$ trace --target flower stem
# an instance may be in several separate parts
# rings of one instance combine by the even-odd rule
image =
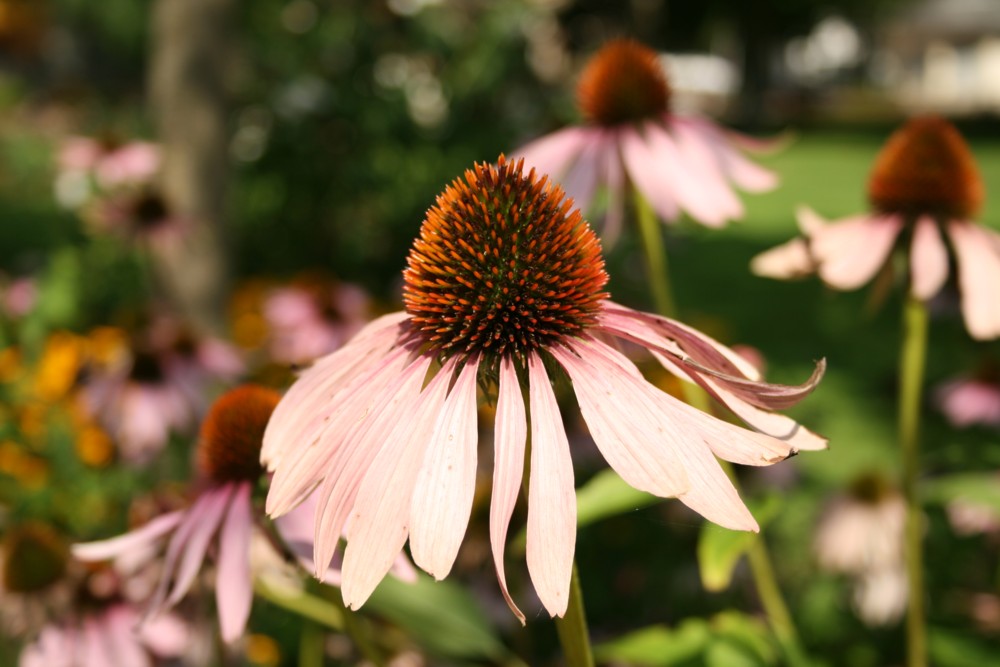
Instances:
[[[769,551],[762,535],[758,535],[746,553],[756,589],[770,626],[782,648],[788,664],[793,666],[809,664],[802,648],[795,625],[777,581]],[[639,190],[633,187],[633,199],[642,242],[647,260],[650,280],[657,312],[666,317],[675,318],[676,314],[667,261],[667,253],[659,223],[651,206]],[[709,396],[701,387],[691,382],[682,382],[682,389],[686,402],[703,412],[711,413],[711,402]],[[720,461],[724,468],[739,491],[738,483],[731,467],[726,462]]]
[[[592,652],[577,567],[574,561],[572,570],[570,594],[566,613],[564,617],[555,619],[557,631],[567,667],[594,667],[594,660]]]
[[[900,360],[899,436],[903,471],[903,491],[907,506],[905,533],[905,550],[909,595],[906,627],[908,667],[923,667],[927,666],[922,545],[922,516],[917,487],[919,471],[919,432],[922,388],[928,337],[928,313],[924,303],[912,297],[908,297],[903,310],[903,338]]]
[[[649,279],[656,310],[659,314],[669,317],[674,317],[675,307],[670,284],[666,250],[663,242],[661,226],[650,204],[638,190],[633,188],[633,200],[636,212],[636,216],[647,265]]]
[[[324,661],[324,633],[319,625],[310,621],[304,621],[300,631],[298,667],[323,667]]]
[[[376,667],[382,667],[386,664],[381,652],[371,640],[368,630],[363,623],[363,619],[355,612],[344,605],[340,589],[322,583],[321,587],[326,598],[336,606],[341,613],[343,621],[344,631],[350,638],[360,654],[370,663]]]

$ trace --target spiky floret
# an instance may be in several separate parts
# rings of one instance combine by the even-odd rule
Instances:
[[[534,173],[523,174],[523,161],[512,164],[501,155],[497,165],[477,164],[445,189],[428,212],[410,254],[404,276],[404,302],[420,341],[445,356],[482,354],[487,360],[513,355],[523,359],[526,354],[578,333],[594,323],[607,280],[599,239],[560,188]]]
[[[577,90],[578,104],[585,118],[596,125],[611,126],[648,119],[657,118],[668,110],[670,92],[664,72],[654,51],[632,40],[620,39],[609,42],[590,59],[581,76]]]
[[[910,216],[929,215],[951,219],[968,219],[978,211],[984,199],[984,190],[981,176],[968,146],[956,129],[947,121],[935,115],[912,119],[890,137],[876,159],[869,181],[869,199],[874,209],[889,213],[898,213]]]
[[[198,461],[201,469],[209,479],[218,482],[243,481],[256,481],[262,472],[259,460],[263,436],[268,420],[281,397],[277,392],[261,386],[248,384],[228,391],[215,401],[203,422],[198,448]]]

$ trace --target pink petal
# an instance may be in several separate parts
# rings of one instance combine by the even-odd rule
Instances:
[[[958,278],[962,296],[962,310],[968,332],[976,339],[991,339],[1000,336],[1000,234],[972,222],[954,221],[948,224],[947,231],[953,243],[958,267]]]
[[[422,356],[412,363],[383,394],[364,420],[356,422],[348,432],[343,443],[321,471],[325,478],[319,490],[320,505],[315,517],[314,531],[315,535],[314,558],[317,577],[324,573],[333,557],[362,484],[380,453],[396,435],[401,427],[415,419],[415,412],[421,403],[421,389],[431,361],[431,356]]]
[[[757,255],[751,260],[750,267],[752,273],[759,276],[777,279],[789,279],[803,277],[815,273],[816,267],[805,238],[795,238],[787,242]]]
[[[979,380],[963,378],[951,381],[939,387],[936,393],[936,402],[951,424],[956,427],[965,427],[977,424],[1000,426],[1000,385]]]
[[[82,650],[80,654],[83,663],[88,667],[117,667],[101,627],[93,618],[88,618],[83,622],[82,637]]]
[[[396,341],[400,324],[409,316],[404,312],[384,316],[372,322],[339,350],[319,360],[295,382],[275,409],[265,432],[260,459],[273,471],[284,455],[295,456],[309,441],[305,434],[308,429],[315,429],[314,417],[324,415],[330,411],[333,397],[359,375],[381,358]]]
[[[802,234],[809,238],[815,232],[821,232],[829,223],[809,207],[800,205],[796,209],[796,218],[798,226]]]
[[[211,499],[204,509],[203,513],[199,512],[199,522],[185,543],[182,556],[174,576],[174,586],[165,604],[169,607],[177,603],[189,589],[202,565],[210,542],[219,527],[234,491],[234,484],[227,484],[215,490],[207,491],[205,495],[210,495]]]
[[[505,544],[510,520],[517,501],[522,479],[527,431],[526,415],[519,381],[512,362],[507,356],[501,360],[494,438],[494,475],[490,511],[490,532],[492,551],[501,591],[510,609],[524,626],[525,616],[510,597],[505,577],[504,558]]]
[[[190,643],[192,636],[191,627],[178,616],[172,613],[165,613],[154,618],[146,620],[138,629],[140,637],[146,647],[155,655],[162,658],[177,658],[183,655]]]
[[[539,178],[543,175],[550,175],[550,180],[560,178],[565,172],[568,166],[593,139],[594,131],[589,128],[570,127],[542,137],[514,151],[513,160],[523,158],[525,171],[534,168]]]
[[[95,542],[75,544],[71,548],[73,556],[79,560],[90,562],[112,559],[128,554],[137,550],[145,550],[154,542],[177,526],[185,516],[185,511],[181,510],[163,515],[152,520],[140,528],[114,538]]]
[[[625,357],[598,342],[581,341],[573,346],[574,353],[555,346],[550,351],[570,376],[581,410],[596,444],[611,467],[630,485],[640,490],[662,497],[671,497],[687,491],[690,485],[683,467],[675,454],[678,444],[676,430],[662,420],[662,415],[646,388],[652,388]]]
[[[568,442],[557,403],[541,359],[537,354],[531,354],[528,359],[530,391],[531,449],[526,554],[529,573],[540,600],[551,616],[563,616],[567,608],[575,547],[576,523],[576,504],[573,469]]]
[[[251,501],[251,482],[242,482],[236,488],[220,533],[216,587],[216,594],[221,636],[226,643],[232,643],[243,634],[249,615],[253,596],[252,589],[252,575],[250,569],[250,543],[253,524]]]
[[[710,143],[706,142],[702,134],[685,124],[672,123],[670,127],[680,158],[683,172],[688,175],[688,183],[693,186],[686,189],[691,195],[691,207],[687,210],[696,219],[711,227],[719,227],[725,225],[726,221],[742,217],[744,213],[744,206],[729,185]]]
[[[594,193],[597,187],[604,160],[604,155],[609,149],[607,137],[603,131],[594,135],[593,139],[586,143],[572,166],[563,177],[554,179],[574,202],[574,208],[578,208],[585,213],[590,210]]]
[[[152,665],[152,659],[139,641],[136,625],[138,619],[127,611],[124,606],[118,606],[109,610],[100,621],[104,627],[108,645],[116,659],[117,665],[132,667],[147,667]]]
[[[813,230],[810,237],[810,248],[817,264],[820,278],[829,285],[837,289],[847,290],[856,289],[870,280],[884,265],[894,245],[902,225],[902,220],[894,216],[861,216],[836,222]]]
[[[663,168],[662,159],[653,152],[648,142],[635,128],[629,127],[621,130],[621,150],[626,172],[635,186],[647,200],[658,216],[667,221],[676,220],[679,215],[679,208],[673,186],[669,181],[665,182],[661,175]],[[648,136],[651,124],[647,124],[646,131]]]
[[[414,562],[438,580],[447,576],[456,558],[469,521],[476,481],[478,432],[477,425],[476,380],[479,360],[474,359],[466,362],[446,401],[428,446],[415,486],[410,508],[410,549]]]
[[[910,266],[913,295],[918,299],[927,301],[940,291],[948,277],[949,269],[948,254],[935,221],[931,217],[923,216],[917,221],[913,234]]]
[[[727,177],[731,179],[742,189],[749,192],[765,192],[776,187],[778,180],[774,173],[748,160],[735,148],[732,140],[723,132],[722,128],[704,119],[699,119],[698,123],[688,123],[689,127],[700,135],[713,149],[716,153],[722,168]],[[676,117],[672,121],[676,124]]]
[[[408,418],[399,420],[362,480],[353,508],[347,532],[347,543],[342,570],[342,593],[344,601],[351,609],[358,609],[365,601],[393,564],[407,539],[412,496],[418,472],[443,410],[448,386],[456,365],[453,357],[440,371],[421,394]]]
[[[290,443],[307,442],[308,448],[300,447],[296,456],[275,467],[266,502],[266,511],[272,516],[282,515],[303,500],[323,478],[330,466],[340,456],[350,437],[365,430],[378,411],[374,410],[378,401],[393,394],[405,380],[401,375],[410,354],[406,349],[399,348],[391,352],[384,358],[334,393],[333,397],[322,403],[319,397],[311,403],[316,407],[316,415],[308,417],[311,421],[307,428],[308,441],[291,440]]]

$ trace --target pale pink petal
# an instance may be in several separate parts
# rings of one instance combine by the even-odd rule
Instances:
[[[192,632],[191,626],[175,614],[167,612],[151,619],[147,619],[138,629],[139,635],[145,646],[155,655],[162,658],[176,658],[184,654],[191,640]]]
[[[731,179],[742,189],[749,192],[763,192],[768,191],[776,187],[778,180],[774,173],[748,160],[736,149],[732,141],[723,131],[720,127],[704,119],[697,123],[689,123],[689,127],[700,135],[707,144],[716,152],[720,165],[727,177]],[[672,119],[675,124],[677,119]]]
[[[106,642],[105,634],[94,618],[88,618],[83,622],[82,637],[82,650],[77,659],[82,659],[82,663],[88,667],[117,667],[112,652]]]
[[[319,360],[298,379],[287,392],[276,408],[265,431],[260,460],[272,471],[284,455],[288,455],[294,460],[301,449],[310,443],[307,434],[315,437],[316,425],[315,418],[319,416],[321,428],[323,418],[329,413],[333,397],[359,375],[375,364],[396,342],[400,325],[409,316],[404,312],[384,316],[372,322],[339,350]]]
[[[97,561],[113,559],[130,553],[137,550],[145,550],[164,535],[175,529],[185,515],[185,511],[181,510],[163,515],[152,520],[140,528],[114,538],[93,542],[76,544],[71,547],[72,555],[80,561]]]
[[[452,357],[424,390],[406,419],[399,420],[362,480],[353,507],[347,531],[347,543],[342,570],[342,593],[345,604],[355,610],[362,605],[393,564],[407,539],[412,496],[420,466],[444,406],[448,386],[456,365]]]
[[[82,638],[76,628],[48,625],[43,628],[35,645],[38,650],[38,655],[42,660],[41,667],[74,667],[72,663],[73,659],[82,654]]]
[[[610,145],[604,153],[603,178],[607,189],[607,206],[601,231],[602,243],[606,249],[610,249],[617,241],[621,233],[624,217],[626,190],[622,159],[620,152],[621,130],[612,130],[609,139]]]
[[[249,615],[253,596],[250,566],[250,543],[253,524],[251,501],[251,482],[242,482],[236,488],[220,533],[216,585],[216,595],[221,637],[227,643],[231,643],[243,635]]]
[[[492,551],[501,590],[507,604],[524,626],[525,616],[511,598],[507,586],[503,559],[509,523],[517,501],[523,474],[527,424],[523,397],[515,369],[510,358],[504,357],[501,362],[495,423],[493,488],[490,506],[490,532]]]
[[[160,164],[160,154],[158,146],[145,142],[135,142],[124,145],[109,153],[99,160],[95,166],[95,173],[98,181],[105,187],[111,187],[125,183],[139,182],[150,179],[158,171]]]
[[[978,424],[1000,427],[1000,385],[979,380],[963,378],[951,381],[941,386],[936,392],[936,402],[951,424],[957,427],[965,427]]]
[[[86,171],[91,169],[103,153],[102,147],[98,141],[87,137],[70,137],[63,144],[58,153],[57,161],[60,169]]]
[[[796,218],[798,226],[803,235],[808,238],[815,232],[820,231],[829,224],[826,220],[809,207],[800,205],[796,209]]]
[[[186,541],[180,561],[174,575],[174,586],[164,605],[170,607],[177,603],[189,589],[203,563],[208,547],[222,520],[235,489],[233,484],[227,484],[217,489],[204,492],[211,498],[199,515],[199,522]]]
[[[724,225],[727,220],[741,218],[744,213],[743,205],[730,186],[711,146],[698,131],[685,124],[672,123],[669,127],[679,154],[683,172],[688,175],[687,181],[689,186],[686,190],[691,194],[691,207],[687,211],[695,218],[709,226],[716,227]]]
[[[373,409],[378,401],[394,392],[402,381],[401,375],[410,353],[399,347],[384,358],[335,392],[330,400],[330,405],[321,405],[318,400],[311,399],[317,410],[317,415],[306,417],[312,421],[305,432],[310,439],[303,441],[291,440],[289,447],[294,443],[300,443],[296,455],[274,471],[266,502],[266,511],[272,516],[282,515],[303,500],[321,480],[352,435],[366,428],[377,412]],[[302,425],[290,425],[289,431]],[[275,421],[273,416],[268,426]]]
[[[752,273],[759,276],[777,279],[790,279],[804,277],[815,273],[816,267],[805,238],[795,238],[787,242],[757,255],[751,260],[750,267]]]
[[[595,134],[591,140],[586,143],[572,166],[561,178],[553,176],[549,179],[562,187],[567,196],[575,202],[573,208],[577,208],[586,213],[590,210],[593,196],[598,184],[599,177],[604,161],[604,154],[609,149],[607,137],[603,131]]]
[[[962,310],[967,329],[972,337],[981,340],[1000,337],[1000,234],[974,223],[962,221],[951,221],[946,229],[952,241],[957,261],[959,286],[961,290]]]
[[[570,164],[593,139],[595,131],[590,128],[570,127],[542,137],[514,151],[512,160],[523,159],[525,172],[535,169],[538,177],[545,175],[557,180],[564,174]]]
[[[866,215],[835,222],[813,230],[810,236],[810,248],[817,264],[818,273],[821,279],[833,288],[845,290],[856,289],[870,280],[885,264],[902,227],[902,220],[895,216],[870,216]]]
[[[117,664],[123,667],[147,667],[152,665],[152,659],[140,642],[136,627],[137,618],[128,612],[124,606],[120,605],[108,610],[100,622],[104,627],[108,645],[116,660]]]
[[[349,430],[343,442],[321,471],[325,478],[319,490],[320,505],[315,518],[314,531],[315,535],[314,558],[317,577],[322,575],[333,558],[364,479],[369,475],[371,467],[391,440],[399,440],[399,429],[416,418],[414,412],[421,403],[421,389],[432,358],[427,355],[419,358],[401,373],[388,390],[384,391],[365,419],[356,422]],[[413,471],[414,479],[419,466],[417,462]],[[427,443],[421,442],[419,446],[424,447]]]
[[[476,381],[479,359],[471,359],[465,363],[447,399],[427,448],[415,486],[410,508],[410,553],[417,565],[439,580],[447,576],[453,565],[466,530],[471,512],[476,480],[478,432],[477,424]]]
[[[538,355],[533,353],[528,358],[531,437],[531,448],[526,553],[528,571],[540,600],[551,616],[563,616],[567,608],[576,537],[576,504],[573,469],[568,442],[557,403],[542,361]]]
[[[649,385],[625,357],[600,343],[581,341],[573,346],[573,353],[554,345],[550,351],[571,378],[581,410],[596,444],[611,467],[632,487],[663,497],[672,497],[689,490],[690,484],[684,469],[676,455],[678,432],[662,420],[662,415],[646,389]],[[595,348],[606,347],[608,358],[601,356]]]
[[[621,130],[621,149],[626,173],[636,188],[642,193],[658,216],[667,221],[676,220],[679,214],[678,202],[671,182],[660,175],[663,169],[662,159],[653,152],[646,138],[634,128],[629,127]],[[651,124],[646,124],[648,133]]]
[[[928,216],[921,216],[914,227],[910,260],[910,267],[913,295],[920,300],[927,301],[940,291],[948,277],[949,269],[948,253],[943,241],[936,222]]]

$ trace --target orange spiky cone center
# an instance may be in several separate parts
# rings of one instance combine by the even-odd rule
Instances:
[[[501,156],[497,165],[477,164],[445,189],[428,212],[411,252],[405,272],[404,303],[422,342],[446,356],[480,354],[496,360],[505,355],[522,356],[580,332],[594,323],[607,280],[599,239],[560,189],[532,172],[524,175],[521,161],[514,165]]]
[[[877,211],[913,216],[926,215],[948,219],[966,219],[974,216],[983,203],[984,189],[979,171],[967,145],[956,129],[944,119],[930,116],[911,120],[889,138],[876,159],[869,181],[869,200]]]
[[[654,51],[633,41],[621,39],[608,43],[591,59],[581,75],[577,91],[578,104],[585,118],[595,125],[611,126],[648,119],[655,119],[668,110],[670,92],[664,72]]]
[[[280,399],[280,394],[270,389],[256,385],[245,385],[226,392],[213,404],[202,425],[198,451],[199,466],[209,479],[218,482],[243,481],[256,481],[262,472],[259,460],[264,432],[270,417]]]

